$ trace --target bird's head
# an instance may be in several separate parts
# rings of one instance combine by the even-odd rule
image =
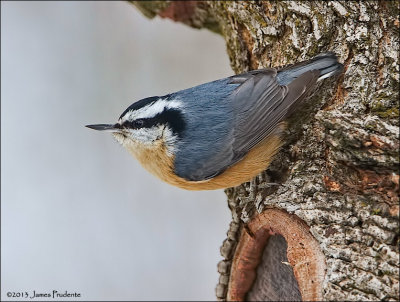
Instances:
[[[105,124],[87,125],[86,127],[96,130],[111,132],[118,142],[129,150],[134,152],[136,148],[140,147],[140,149],[153,147],[160,142],[166,146],[167,151],[171,155],[175,153],[176,145],[185,128],[185,123],[183,117],[183,112],[182,103],[178,100],[169,100],[168,97],[150,97],[134,103],[125,110],[115,124]]]

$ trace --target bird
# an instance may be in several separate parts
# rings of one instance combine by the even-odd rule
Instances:
[[[249,181],[261,172],[267,169],[273,158],[285,142],[285,133],[288,124],[287,120],[299,110],[316,87],[318,81],[341,73],[343,66],[332,51],[320,54],[308,60],[279,68],[257,69],[210,82],[162,96],[155,96],[142,99],[129,106],[120,116],[116,124],[97,124],[85,126],[94,130],[111,132],[115,139],[133,155],[148,171],[169,184],[188,190],[212,190],[233,187]]]

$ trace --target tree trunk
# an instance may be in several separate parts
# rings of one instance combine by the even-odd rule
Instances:
[[[267,170],[248,183],[226,190],[232,221],[220,252],[224,258],[218,265],[220,279],[216,289],[217,299],[225,300],[399,300],[399,197],[399,138],[398,118],[399,64],[399,3],[395,1],[338,2],[270,1],[239,2],[229,1],[156,1],[135,3],[148,17],[159,15],[198,28],[204,27],[221,34],[225,38],[232,68],[236,73],[266,67],[275,67],[297,62],[327,51],[334,51],[346,68],[339,78],[325,80],[311,99],[312,108],[296,116],[298,121],[292,121],[288,135],[288,141]]]

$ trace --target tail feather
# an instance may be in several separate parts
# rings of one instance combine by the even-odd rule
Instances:
[[[327,53],[323,53],[307,61],[302,62],[297,64],[291,65],[279,70],[277,76],[277,80],[280,85],[287,85],[301,75],[308,71],[317,70],[320,72],[319,76],[318,81],[323,79],[337,74],[341,72],[344,66],[338,62],[335,54],[331,52]]]

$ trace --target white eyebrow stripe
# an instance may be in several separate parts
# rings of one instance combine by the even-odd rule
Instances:
[[[157,101],[152,104],[148,105],[144,107],[130,112],[123,117],[123,121],[127,120],[132,121],[137,119],[146,118],[151,118],[162,112],[167,108],[167,109],[176,108],[182,108],[182,104],[181,102],[177,100],[173,100],[169,101],[165,99],[158,99]]]

